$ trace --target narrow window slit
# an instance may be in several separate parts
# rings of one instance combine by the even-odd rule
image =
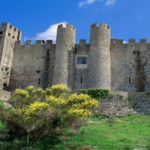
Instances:
[[[40,84],[40,79],[39,77],[38,84],[39,86]]]

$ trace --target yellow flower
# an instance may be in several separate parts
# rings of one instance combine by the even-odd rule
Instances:
[[[70,109],[69,112],[69,114],[73,116],[81,119],[85,119],[89,117],[92,113],[91,111],[84,109]]]
[[[25,90],[20,89],[16,89],[15,91],[15,95],[20,96],[24,98],[28,98],[29,97],[29,93]]]
[[[34,90],[35,89],[34,86],[31,85],[27,87],[27,90],[30,92]]]
[[[25,111],[24,115],[25,121],[31,121],[29,120],[34,119],[32,118],[41,112],[41,111],[45,111],[46,110],[51,109],[50,105],[44,102],[34,102],[34,103],[29,105],[27,109]]]
[[[53,85],[51,88],[51,94],[54,96],[59,97],[63,95],[65,98],[66,94],[67,94],[71,92],[70,88],[66,87],[68,86],[63,84],[59,84],[57,85]]]
[[[59,97],[59,98],[52,96],[48,96],[50,97],[46,97],[47,102],[51,104],[58,105],[63,105],[67,103],[66,99],[62,98]]]

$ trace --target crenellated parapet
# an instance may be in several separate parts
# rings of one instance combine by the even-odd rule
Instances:
[[[84,53],[88,54],[89,49],[90,45],[91,44],[87,43],[85,39],[80,39],[79,44],[75,44],[75,49],[74,50],[75,54],[81,54],[83,53],[86,54]]]
[[[85,51],[87,46],[88,48],[89,44],[87,44],[85,39],[81,39],[79,44],[79,48],[80,48],[84,49],[85,47]]]
[[[13,39],[16,40],[21,40],[22,32],[18,29],[9,23],[2,23],[1,28],[0,26],[0,31],[4,33],[3,35]]]
[[[56,41],[57,47],[63,46],[64,47],[70,47],[74,46],[75,43],[76,33],[76,29],[74,28],[75,27],[69,24],[65,25],[67,26],[65,28],[62,24],[58,26],[57,33],[57,37]],[[72,44],[73,42],[74,44]]]
[[[58,25],[58,29],[65,29],[63,30],[68,29],[76,30],[74,26],[70,24],[67,24],[65,28],[63,24],[59,24],[61,25]]]
[[[102,23],[102,25],[101,23],[99,27],[98,24],[95,24],[91,25],[90,41],[90,45],[93,46],[100,45],[106,47],[104,46],[109,46],[110,44],[110,38],[107,37],[110,37],[110,27],[106,24]]]
[[[24,45],[22,43],[22,41],[18,40],[20,41],[16,41],[15,44],[17,46],[21,45],[21,46],[30,46],[28,45],[35,46],[39,45],[37,46],[42,45],[56,45],[52,43],[54,42],[51,40],[45,40],[47,41],[41,40],[36,40],[35,44],[34,45],[32,40],[26,40]]]
[[[123,44],[123,40],[119,39],[116,39],[112,38],[111,40],[111,44],[114,45],[122,45]]]
[[[110,26],[106,25],[108,24],[102,23],[101,23],[99,27],[98,24],[94,23],[96,24],[92,24],[91,27],[92,28],[97,28],[110,29]]]
[[[139,42],[136,41],[136,39],[131,38],[133,39],[128,39],[128,42],[124,42],[124,40],[122,39],[116,39],[112,38],[111,41],[111,47],[123,47],[124,48],[131,47],[135,46],[133,47],[142,47],[150,44],[150,43],[147,42],[147,39],[143,38],[139,40]]]
[[[3,28],[10,29],[15,32],[19,31],[19,30],[9,23],[4,23],[6,22],[2,23],[1,27]]]

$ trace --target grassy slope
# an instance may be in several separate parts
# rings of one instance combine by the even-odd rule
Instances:
[[[127,116],[118,118],[114,120],[100,119],[101,120],[96,119],[91,121],[90,122],[87,126],[83,126],[80,130],[80,132],[76,135],[68,135],[70,140],[69,141],[65,141],[61,144],[56,146],[59,149],[71,149],[68,147],[80,147],[89,145],[95,148],[92,149],[104,150],[123,149],[143,148],[147,148],[150,149],[150,116],[140,115],[133,115],[131,116]]]

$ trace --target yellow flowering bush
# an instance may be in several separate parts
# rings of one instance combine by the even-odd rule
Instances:
[[[91,114],[92,116],[92,108],[97,107],[98,105],[98,100],[94,99],[93,99],[89,96],[85,94],[79,94],[81,95],[73,94],[68,98],[68,105],[70,105],[71,109],[69,110],[69,114],[73,115],[75,117],[86,118],[90,116]]]
[[[77,109],[71,108],[68,113],[71,115],[81,119],[83,119],[87,118],[92,115],[92,112],[86,109]]]
[[[34,86],[31,85],[27,87],[27,91],[31,92],[34,91],[35,87],[34,89]]]
[[[29,105],[28,107],[24,112],[24,121],[29,121],[27,122],[33,121],[34,118],[38,116],[41,112],[41,111],[45,111],[49,109],[53,109],[50,107],[51,106],[44,102],[34,102],[34,103]]]
[[[87,96],[89,95],[83,94],[79,94],[81,95],[76,94],[72,94],[68,99],[68,103],[70,104],[81,103],[87,101],[91,99],[91,97]]]
[[[53,85],[51,88],[51,94],[54,96],[58,97],[63,96],[67,96],[65,95],[70,94],[71,90],[71,89],[67,87],[68,86],[63,84],[59,84],[57,85]]]
[[[19,96],[23,98],[28,98],[29,96],[29,95],[28,91],[21,89],[16,89],[15,91],[15,95],[18,96]]]
[[[85,120],[90,116],[92,115],[93,108],[98,106],[98,100],[94,99],[89,96],[85,94],[71,94],[71,90],[66,85],[61,84],[57,85],[53,85],[51,88],[48,88],[44,90],[41,88],[37,88],[37,90],[34,86],[30,85],[24,89],[16,89],[9,102],[12,106],[12,107],[9,112],[3,114],[7,115],[7,117],[6,122],[10,123],[12,120],[12,125],[15,125],[9,130],[13,129],[17,129],[20,128],[20,130],[15,130],[16,133],[23,130],[24,131],[18,134],[24,136],[24,134],[32,134],[31,138],[33,138],[35,142],[39,140],[39,136],[41,138],[45,136],[46,134],[49,135],[53,132],[55,133],[56,128],[63,128],[74,123],[76,121],[83,122],[80,120]]]
[[[67,102],[65,98],[63,98],[59,97],[59,98],[52,96],[48,96],[47,98],[46,96],[46,101],[50,104],[55,107],[56,106],[61,106],[67,104]]]

